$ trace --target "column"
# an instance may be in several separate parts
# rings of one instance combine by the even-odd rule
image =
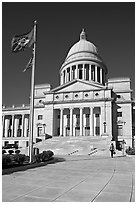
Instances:
[[[91,64],[89,64],[89,80],[91,80]]]
[[[60,109],[60,136],[63,136],[63,109]]]
[[[67,68],[65,71],[65,83],[67,83]]]
[[[18,128],[19,124],[19,119],[17,118],[15,118],[14,127],[14,136],[17,137]]]
[[[76,124],[76,116],[77,115],[73,114],[73,136],[76,136],[75,132]]]
[[[76,77],[74,78],[78,79],[78,73],[79,75],[78,70],[78,65],[76,65]]]
[[[22,132],[21,136],[24,137],[24,120],[25,114],[23,114],[22,117]]]
[[[70,136],[73,136],[73,108],[70,108]]]
[[[63,83],[63,77],[61,76],[63,76],[61,72],[60,74],[60,85],[64,84]]]
[[[97,66],[95,66],[95,80],[97,83]]]
[[[83,114],[83,135],[86,136],[86,114]]]
[[[24,137],[27,137],[28,128],[29,122],[29,118],[28,120],[27,114],[25,118],[24,116]]]
[[[4,127],[5,131],[5,135],[4,133],[5,137],[8,137],[9,123],[10,125],[9,121],[10,123],[9,118],[6,118],[5,121],[5,129]]]
[[[105,133],[107,132],[103,130],[107,128],[103,126],[107,125],[106,124],[105,111],[105,106],[103,103],[103,106],[101,108],[101,119],[100,130],[101,136],[104,132]],[[104,103],[105,103],[105,102],[104,101]]]
[[[64,120],[63,131],[63,136],[66,137],[66,130],[67,120],[66,115],[63,115],[63,120],[64,118],[63,122]]]
[[[16,115],[12,115],[12,137],[14,137],[14,116]]]
[[[5,115],[3,115],[2,118],[2,137],[6,136],[4,134],[5,121]]]
[[[72,81],[72,65],[70,68],[70,81]]]
[[[85,68],[83,63],[83,69],[82,67],[83,72],[82,70],[83,74],[83,77],[82,77],[84,81],[85,77]]]
[[[93,107],[90,107],[90,135],[93,136],[94,136],[94,120]]]
[[[102,85],[102,68],[100,66],[100,82]]]
[[[80,108],[80,136],[83,136],[83,108]]]

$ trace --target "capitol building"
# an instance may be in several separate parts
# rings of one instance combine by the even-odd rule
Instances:
[[[44,140],[45,136],[60,137],[108,137],[112,141],[121,142],[125,140],[127,146],[132,146],[133,128],[133,104],[131,84],[130,78],[109,78],[109,70],[100,56],[97,48],[94,44],[87,40],[86,34],[84,30],[81,31],[79,41],[72,46],[67,55],[59,71],[60,79],[60,85],[57,87],[52,89],[50,84],[43,84],[35,85],[34,108],[34,120],[33,139],[35,144],[38,138]],[[8,144],[17,144],[21,147],[29,147],[29,121],[30,107],[25,105],[20,106],[15,106],[9,107],[3,106],[2,111],[2,121],[3,125],[2,134],[2,145],[4,146]]]

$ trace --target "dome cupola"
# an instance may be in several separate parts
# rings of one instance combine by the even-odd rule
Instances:
[[[68,53],[66,58],[64,62],[61,67],[60,71],[61,79],[61,84],[63,84],[70,81],[74,79],[81,79],[90,81],[92,80],[98,83],[105,84],[106,79],[107,69],[103,61],[99,55],[98,51],[95,45],[87,40],[86,37],[86,33],[84,28],[80,34],[80,40],[72,46]]]

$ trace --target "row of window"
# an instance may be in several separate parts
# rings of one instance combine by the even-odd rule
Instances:
[[[21,137],[22,135],[22,129],[18,129],[17,132],[17,137]],[[7,137],[12,137],[12,129],[8,129],[8,132]],[[27,129],[27,136],[28,138],[29,130],[29,129]],[[4,130],[3,131],[3,137],[5,137]],[[13,136],[14,138],[14,135]]]
[[[89,118],[90,116],[90,114],[85,114],[85,118]],[[76,114],[76,118],[80,118],[80,114]],[[100,116],[99,115],[97,112],[95,115],[96,118]],[[68,120],[70,117],[70,115],[67,115]],[[58,115],[57,118],[60,119],[60,115]]]
[[[4,144],[4,146],[8,146],[9,142],[10,141],[5,141]],[[19,145],[19,141],[14,141],[15,146],[16,145]],[[30,146],[29,145],[29,142],[27,140],[26,142],[26,147]]]
[[[88,97],[90,95],[87,93],[86,92],[85,97]],[[74,96],[75,98],[79,98],[77,97],[80,95],[76,94]],[[65,94],[65,98],[69,98],[69,97],[68,93],[66,96]],[[98,96],[99,94],[100,93],[95,93],[95,96]],[[58,95],[54,98],[59,99],[59,96]]]

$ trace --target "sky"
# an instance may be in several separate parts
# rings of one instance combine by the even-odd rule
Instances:
[[[31,69],[24,73],[22,72],[25,68],[32,54],[32,47],[22,52],[14,53],[11,52],[11,40],[14,35],[21,35],[28,32],[32,29],[34,20],[37,20],[37,34],[36,57],[35,84],[41,84],[50,83],[53,88],[59,86],[59,71],[70,49],[75,43],[79,41],[79,36],[82,28],[84,28],[87,36],[87,40],[95,44],[101,57],[105,63],[108,69],[108,78],[121,77],[129,77],[131,80],[131,87],[133,90],[133,96],[134,98],[135,82],[135,6],[133,2],[113,2],[105,2],[101,3],[97,2],[64,2],[66,3],[58,2],[29,2],[31,3],[23,2],[3,2],[2,5],[2,104],[8,106],[25,104],[29,104],[30,89],[31,83]]]

